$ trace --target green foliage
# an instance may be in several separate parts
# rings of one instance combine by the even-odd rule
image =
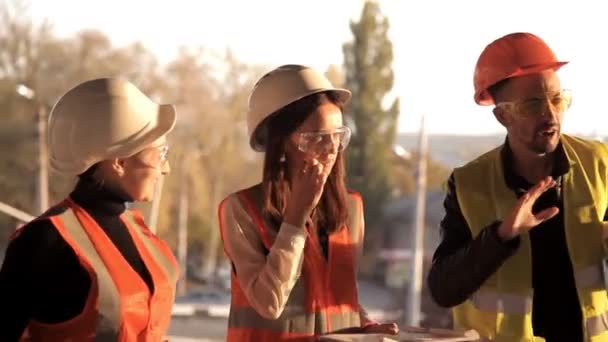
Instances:
[[[369,1],[365,3],[359,22],[351,22],[350,28],[353,34],[353,41],[344,44],[344,62],[346,74],[346,87],[353,92],[353,97],[346,114],[354,130],[347,157],[348,182],[349,186],[361,192],[365,201],[366,219],[370,228],[381,218],[382,208],[390,196],[394,183],[392,165],[392,146],[394,142],[399,111],[399,101],[396,97],[387,105],[394,82],[394,74],[392,69],[393,55],[393,46],[388,36],[389,24],[388,19],[383,15],[377,3]]]

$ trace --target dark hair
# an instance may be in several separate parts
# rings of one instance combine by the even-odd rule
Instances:
[[[264,164],[262,185],[264,198],[263,213],[274,226],[279,227],[283,219],[287,194],[286,183],[289,179],[289,173],[285,163],[280,160],[285,153],[284,149],[285,143],[289,137],[306,119],[312,113],[321,105],[323,99],[325,98],[342,109],[343,105],[336,94],[332,92],[324,92],[307,96],[284,107],[271,115],[264,124],[267,124],[266,150]],[[346,203],[347,193],[344,179],[345,171],[342,152],[339,152],[334,165],[328,177],[321,198],[312,218],[313,222],[319,227],[330,232],[334,232],[345,226],[348,216],[348,211]]]
[[[490,95],[494,101],[495,103],[500,101],[499,100],[500,96],[503,89],[509,80],[509,78],[507,78],[496,83],[487,88],[487,90]]]

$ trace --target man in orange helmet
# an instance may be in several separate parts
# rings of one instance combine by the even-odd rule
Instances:
[[[448,190],[444,203],[446,212],[441,224],[442,241],[435,253],[428,279],[431,293],[436,302],[443,307],[453,307],[454,320],[457,327],[477,330],[486,340],[509,341],[535,341],[540,337],[548,341],[608,341],[608,300],[604,282],[602,262],[606,254],[603,235],[603,224],[608,206],[608,150],[604,144],[560,133],[562,119],[571,102],[570,92],[561,88],[557,70],[568,62],[561,62],[542,39],[530,33],[514,33],[502,37],[489,44],[479,56],[474,76],[475,100],[477,104],[492,106],[495,117],[506,128],[507,136],[503,145],[454,170],[448,181]]]

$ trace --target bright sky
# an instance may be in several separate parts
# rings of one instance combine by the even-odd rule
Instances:
[[[394,68],[396,77],[395,93],[401,97],[400,132],[418,130],[421,115],[425,115],[429,133],[480,134],[503,132],[503,128],[495,121],[489,107],[478,107],[473,100],[473,68],[482,49],[493,40],[505,34],[518,31],[532,32],[546,40],[560,59],[572,62],[560,71],[563,86],[574,91],[574,103],[565,119],[564,132],[608,134],[608,116],[603,101],[608,89],[604,89],[608,71],[604,66],[608,61],[608,24],[606,20],[606,2],[589,0],[570,1],[558,0],[463,1],[443,0],[380,0],[383,11],[389,18],[395,54]],[[56,34],[67,35],[84,28],[94,28],[105,32],[118,45],[140,40],[163,60],[173,57],[179,45],[200,45],[220,51],[230,46],[242,61],[273,66],[290,63],[306,64],[325,70],[329,64],[342,64],[342,43],[351,39],[348,19],[359,17],[364,0],[228,0],[214,1],[106,0],[102,1],[36,0],[32,2],[32,13],[36,19],[47,17],[54,22]]]

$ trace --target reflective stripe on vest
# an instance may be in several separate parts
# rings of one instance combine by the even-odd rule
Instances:
[[[603,271],[603,265],[593,265],[582,269],[575,273],[575,279],[577,288],[582,289],[604,289],[605,285],[605,281]],[[608,311],[604,311],[598,315],[586,318],[584,323],[589,336],[597,336],[608,330]]]
[[[590,317],[586,319],[585,325],[589,336],[596,336],[601,334],[608,330],[608,312],[605,312],[599,315]]]
[[[173,282],[177,282],[178,278],[178,271],[172,262],[172,260],[168,259],[154,244],[151,240],[149,236],[148,237],[140,227],[144,222],[136,222],[138,221],[131,211],[126,211],[123,217],[134,229],[132,229],[136,232],[147,249],[152,255],[155,260],[160,263],[163,271],[167,272],[167,277],[173,281]]]
[[[503,312],[509,314],[521,315],[530,314],[532,310],[532,296],[525,296],[507,293],[502,293],[486,290],[475,292],[470,298],[474,305],[480,310],[492,312]],[[591,288],[593,287],[600,288],[604,286],[603,270],[601,265],[593,265],[578,271],[575,275],[575,279],[577,287],[582,288]]]
[[[98,297],[97,305],[98,311],[98,321],[95,334],[95,341],[118,341],[118,330],[120,326],[120,307],[118,290],[115,285],[109,272],[85,231],[76,217],[73,210],[69,209],[59,216],[64,224],[66,230],[78,245],[95,270],[97,279]]]
[[[522,315],[531,314],[532,310],[532,296],[526,296],[482,290],[473,294],[470,299],[474,306],[479,310],[489,312],[501,312],[514,315]],[[578,287],[587,288],[594,287],[601,288],[604,284],[601,266],[590,266],[579,271],[575,275],[576,283]],[[595,336],[599,335],[608,329],[608,310],[598,315],[590,317],[586,319],[585,324],[589,336]]]
[[[531,296],[523,296],[514,294],[502,293],[486,290],[482,290],[473,294],[470,299],[476,308],[483,311],[492,312],[502,312],[515,315],[523,315],[531,313],[532,307],[532,300]]]

